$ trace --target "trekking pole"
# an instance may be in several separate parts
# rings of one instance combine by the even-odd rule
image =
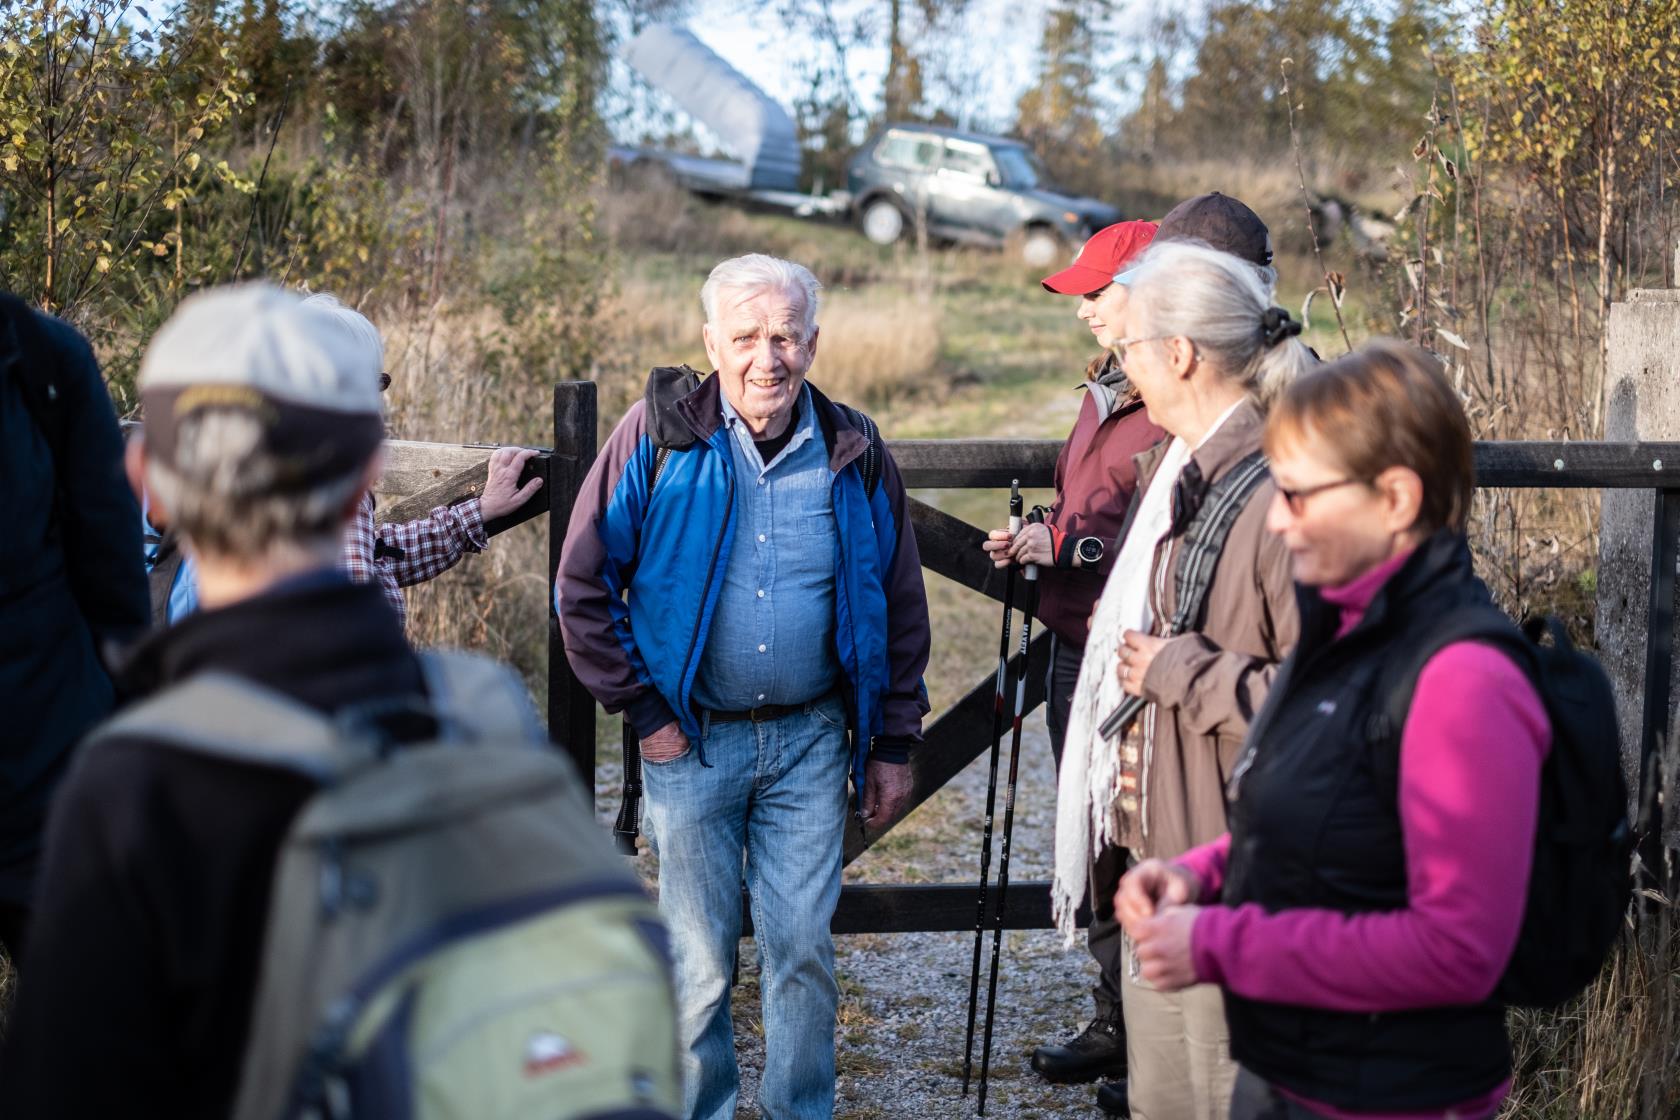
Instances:
[[[993,938],[978,1095],[978,1114],[984,1116],[995,1013],[995,1001],[1007,898],[1009,862],[1025,702],[1025,685],[1033,616],[1038,606],[1038,566],[1029,564],[1022,575],[1027,584],[1019,653],[1022,667],[1017,675],[1011,738],[1011,753],[1006,790],[1004,818],[999,861],[997,904],[994,913]],[[1029,523],[1042,522],[1041,510],[1035,509],[1028,518]]]
[[[1004,709],[1007,692],[1008,668],[1016,566],[1012,563],[1007,567],[996,681],[988,784],[980,863],[978,903],[972,959],[967,1019],[963,1083],[963,1096],[968,1093],[972,1070],[972,1055],[988,891],[999,760],[1003,733]],[[1020,532],[1022,524],[1022,501],[1018,479],[1012,481],[1009,506],[1009,530],[1012,536]]]

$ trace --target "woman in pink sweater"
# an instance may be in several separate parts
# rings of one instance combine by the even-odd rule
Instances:
[[[1231,832],[1170,862],[1146,860],[1126,875],[1115,900],[1143,981],[1170,990],[1205,981],[1224,987],[1233,1055],[1241,1065],[1232,1120],[1315,1117],[1403,1120],[1493,1117],[1510,1086],[1511,1059],[1502,1006],[1490,997],[1511,956],[1523,917],[1536,825],[1540,770],[1552,738],[1545,710],[1526,672],[1500,644],[1430,642],[1443,618],[1497,610],[1472,570],[1464,529],[1473,486],[1470,432],[1460,404],[1432,357],[1401,343],[1379,342],[1310,373],[1291,386],[1269,417],[1265,444],[1279,489],[1267,524],[1290,549],[1301,601],[1302,637],[1255,722],[1229,786]],[[1390,716],[1411,690],[1403,719]]]

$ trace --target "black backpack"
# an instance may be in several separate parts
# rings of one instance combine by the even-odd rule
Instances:
[[[1632,832],[1627,814],[1628,792],[1621,765],[1615,703],[1610,681],[1596,657],[1574,648],[1561,621],[1551,616],[1526,620],[1521,635],[1491,609],[1449,618],[1404,672],[1383,717],[1396,735],[1403,726],[1423,664],[1447,645],[1467,640],[1484,641],[1510,653],[1537,688],[1552,728],[1552,744],[1542,769],[1534,854],[1523,921],[1514,953],[1492,996],[1510,1007],[1553,1008],[1572,999],[1595,980],[1624,926],[1631,897]]]

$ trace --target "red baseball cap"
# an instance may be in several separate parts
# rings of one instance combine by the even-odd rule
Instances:
[[[1041,284],[1049,292],[1067,295],[1083,295],[1107,287],[1125,264],[1148,247],[1157,230],[1157,223],[1138,220],[1121,222],[1104,228],[1090,237],[1079,252],[1072,265],[1044,279]]]

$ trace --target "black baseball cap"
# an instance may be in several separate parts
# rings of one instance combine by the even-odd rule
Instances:
[[[1214,191],[1181,202],[1162,219],[1154,239],[1155,243],[1171,240],[1197,240],[1262,267],[1270,266],[1273,256],[1268,227],[1252,209],[1236,199]]]

